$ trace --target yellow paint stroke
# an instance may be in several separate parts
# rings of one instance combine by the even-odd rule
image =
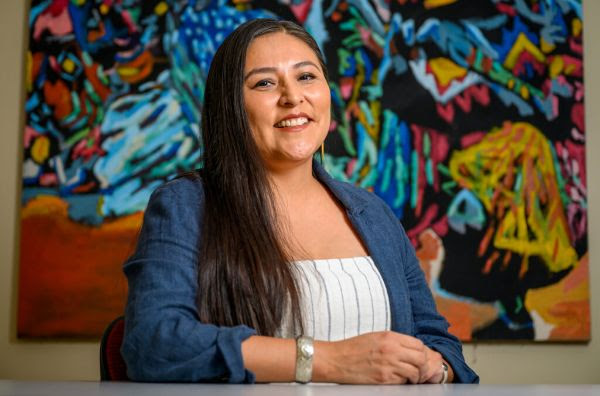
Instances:
[[[27,92],[31,92],[33,88],[33,59],[31,51],[27,51],[26,58],[26,86]]]
[[[528,257],[534,255],[540,257],[551,271],[556,272],[572,267],[577,261],[577,255],[571,244],[571,240],[557,181],[550,144],[542,133],[531,124],[523,122],[514,123],[506,122],[502,127],[491,131],[478,143],[463,150],[454,152],[451,157],[449,167],[452,177],[461,187],[466,188],[476,195],[485,208],[489,217],[496,217],[497,226],[494,232],[493,243],[495,248],[507,250],[523,255],[523,269],[528,267]]]
[[[553,44],[551,43],[549,43],[542,37],[541,36],[540,42],[540,46],[543,53],[547,54],[554,50],[557,47]]]
[[[139,68],[136,67],[120,66],[116,68],[118,73],[121,77],[131,77],[137,75],[139,72]]]
[[[551,62],[549,66],[549,73],[551,78],[553,79],[557,77],[557,76],[561,74],[564,67],[564,61],[562,57],[560,56],[557,56],[553,57]]]
[[[33,160],[39,164],[43,164],[48,157],[50,149],[50,140],[45,136],[38,136],[35,140],[32,146],[30,154]]]
[[[520,94],[525,100],[529,99],[530,93],[528,88],[526,87],[528,86],[523,85],[520,89]]]
[[[581,35],[582,29],[582,22],[580,19],[576,18],[572,20],[572,32],[573,36],[578,37]]]
[[[72,73],[75,69],[75,63],[70,59],[68,58],[64,60],[62,64],[63,70],[64,70],[68,73]]]
[[[430,9],[448,5],[456,2],[458,0],[425,0],[424,5],[425,9]]]
[[[458,78],[462,78],[467,75],[467,70],[448,59],[440,57],[429,60],[429,65],[436,79],[441,86],[446,87],[450,84],[451,81]]]
[[[541,62],[545,62],[545,56],[540,49],[537,48],[527,37],[524,33],[520,33],[517,38],[513,46],[509,52],[504,62],[504,66],[509,69],[511,69],[515,66],[520,54],[524,51],[531,53],[537,60]]]
[[[157,16],[161,16],[163,15],[167,12],[168,8],[168,5],[163,1],[162,1],[156,5],[154,9],[155,14],[159,15]]]

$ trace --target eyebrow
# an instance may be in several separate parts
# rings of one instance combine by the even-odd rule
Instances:
[[[263,67],[259,68],[256,68],[251,70],[245,75],[244,80],[245,81],[250,77],[255,74],[270,73],[274,73],[278,70],[274,67]],[[319,68],[314,62],[310,61],[303,61],[298,63],[297,63],[292,67],[295,69],[301,68],[305,66],[312,66],[320,70]]]

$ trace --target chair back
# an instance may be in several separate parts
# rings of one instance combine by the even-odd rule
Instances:
[[[126,370],[126,366],[120,352],[121,347],[124,335],[124,317],[120,316],[113,320],[108,326],[104,332],[101,340],[100,351],[100,372],[102,381],[129,381]]]

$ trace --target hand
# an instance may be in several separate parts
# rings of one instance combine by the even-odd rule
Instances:
[[[441,379],[442,358],[440,354],[428,348],[417,338],[394,332],[387,331],[363,334],[359,336],[336,342],[315,342],[315,348],[313,374],[313,381],[370,384],[395,384],[433,382],[439,376],[438,383]]]
[[[420,379],[419,383],[424,383],[439,384],[443,378],[443,369],[442,365],[443,359],[440,353],[425,346],[426,361],[426,365],[423,369],[422,377]]]

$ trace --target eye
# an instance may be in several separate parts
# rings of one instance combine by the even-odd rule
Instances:
[[[270,86],[273,85],[273,82],[269,80],[259,80],[254,86],[254,88],[265,88]]]
[[[304,81],[308,81],[313,80],[317,77],[314,74],[310,73],[307,72],[300,75],[299,80]]]

